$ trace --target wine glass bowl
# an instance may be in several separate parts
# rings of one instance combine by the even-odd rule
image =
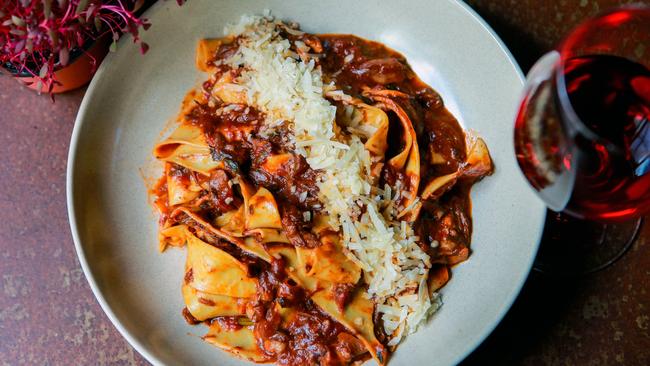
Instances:
[[[540,258],[553,258],[543,255],[548,246],[576,246],[577,241],[599,242],[615,253],[595,264],[587,259],[590,268],[581,268],[578,272],[599,268],[624,251],[632,241],[639,227],[638,223],[625,223],[633,219],[639,218],[650,211],[650,6],[634,5],[616,9],[584,22],[571,32],[558,48],[545,55],[534,65],[529,74],[515,125],[515,146],[518,163],[533,188],[552,210],[562,214],[550,216],[542,245]],[[623,224],[619,228],[612,224],[605,226],[588,222],[578,223],[576,219]],[[619,231],[615,240],[606,231]],[[570,266],[572,261],[565,258],[562,267]],[[584,256],[589,250],[581,249],[576,256]],[[599,246],[591,245],[594,252]]]

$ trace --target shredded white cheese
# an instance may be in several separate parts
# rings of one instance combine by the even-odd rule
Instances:
[[[226,28],[226,33],[242,37],[239,50],[223,63],[243,70],[235,82],[246,88],[248,103],[267,114],[266,127],[279,125],[277,121],[288,121],[295,152],[304,156],[311,168],[324,171],[319,183],[320,199],[329,215],[329,224],[341,233],[348,257],[362,267],[369,294],[379,304],[377,309],[382,315],[383,324],[387,334],[392,335],[389,345],[397,345],[404,335],[413,332],[439,305],[438,297],[430,298],[426,281],[431,264],[428,256],[417,244],[417,238],[409,224],[396,218],[395,198],[401,194],[399,187],[380,189],[371,185],[370,169],[371,165],[370,155],[360,139],[370,131],[349,130],[348,134],[338,131],[335,125],[336,109],[324,96],[325,90],[349,98],[340,90],[333,91],[333,85],[323,85],[322,73],[313,60],[303,61],[290,50],[290,42],[279,35],[278,28],[283,24],[267,16],[244,16],[238,24]],[[307,46],[299,41],[294,44],[303,52]],[[289,28],[291,34],[303,34],[297,30]]]

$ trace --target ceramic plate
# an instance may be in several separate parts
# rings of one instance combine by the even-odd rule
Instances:
[[[118,51],[105,59],[88,89],[77,118],[71,142],[67,175],[67,188],[70,223],[80,262],[98,302],[123,336],[151,363],[163,365],[228,365],[245,364],[198,338],[206,330],[187,325],[181,315],[183,304],[180,291],[185,253],[180,249],[158,254],[156,217],[148,204],[144,177],[155,176],[159,166],[152,165],[151,151],[165,125],[177,114],[183,96],[203,78],[194,67],[194,49],[199,38],[221,36],[224,24],[237,21],[242,14],[262,13],[267,8],[278,18],[299,22],[305,31],[319,33],[350,33],[382,42],[403,53],[419,76],[442,95],[449,109],[465,127],[475,129],[487,142],[496,166],[495,174],[476,185],[472,192],[474,227],[471,259],[455,268],[451,282],[443,289],[443,308],[416,334],[407,338],[393,356],[389,365],[454,365],[464,358],[491,332],[515,299],[530,269],[538,244],[545,211],[518,170],[513,150],[512,125],[522,83],[522,74],[512,57],[493,31],[466,5],[452,0],[426,1],[321,1],[308,3],[300,0],[240,1],[192,0],[179,8],[174,1],[159,2],[145,14],[153,25],[142,37],[152,48],[142,57],[128,36],[118,44]]]

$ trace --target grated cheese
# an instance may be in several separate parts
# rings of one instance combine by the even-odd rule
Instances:
[[[329,224],[340,232],[346,249],[346,255],[363,269],[369,295],[376,301],[385,330],[391,337],[389,345],[397,345],[404,335],[412,332],[441,304],[436,296],[430,298],[426,280],[431,266],[429,257],[417,244],[417,238],[409,224],[398,219],[393,201],[403,193],[399,187],[386,187],[382,189],[372,186],[370,153],[366,150],[361,139],[374,132],[350,126],[345,134],[335,126],[336,108],[325,98],[325,94],[336,96],[340,100],[350,100],[350,96],[330,85],[324,85],[322,72],[313,59],[301,60],[290,48],[290,42],[280,36],[278,28],[283,27],[289,34],[300,35],[300,31],[275,20],[268,15],[263,17],[257,16],[244,16],[238,24],[226,27],[226,33],[241,37],[240,48],[224,63],[234,68],[241,68],[242,72],[235,82],[245,88],[248,102],[267,114],[266,128],[271,129],[281,121],[287,121],[295,152],[305,157],[311,168],[324,171],[319,182],[320,200],[329,215]],[[309,49],[303,42],[295,41],[295,46],[303,52]]]

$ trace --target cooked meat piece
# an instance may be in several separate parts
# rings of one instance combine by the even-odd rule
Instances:
[[[302,214],[295,206],[289,205],[285,205],[283,208],[282,217],[281,221],[285,231],[284,232],[293,246],[299,247],[314,248],[320,246],[321,244],[315,234],[309,231],[309,227],[305,225]]]

